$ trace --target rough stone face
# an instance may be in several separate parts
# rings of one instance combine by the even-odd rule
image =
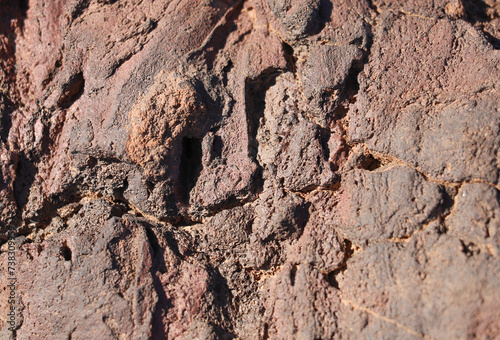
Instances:
[[[500,4],[495,0],[372,1],[362,0],[164,0],[32,0],[14,1],[0,0],[0,269],[0,339],[497,339],[500,333],[500,99]],[[16,278],[14,301],[9,298],[13,265]],[[7,313],[16,311],[12,325]]]
[[[499,113],[495,92],[499,85],[498,75],[500,54],[476,31],[463,21],[430,20],[404,15],[389,14],[383,18],[375,35],[370,62],[360,76],[360,92],[354,108],[350,113],[349,138],[358,142],[364,142],[371,150],[400,159],[434,178],[450,182],[458,182],[475,179],[481,179],[498,184],[498,127],[496,123]],[[485,56],[479,62],[475,59],[478,54]],[[414,32],[410,36],[404,32]]]
[[[281,24],[288,34],[294,38],[299,38],[314,33],[319,28],[321,0],[315,0],[299,1],[295,0],[268,0],[269,7],[279,20]]]
[[[359,245],[371,242],[375,242],[387,239],[408,237],[427,223],[436,218],[441,214],[445,203],[444,191],[439,185],[426,181],[424,177],[414,170],[406,166],[389,166],[386,168],[382,167],[374,171],[357,170],[347,173],[343,179],[343,189],[338,199],[337,212],[338,216],[335,220],[338,224],[339,231],[348,239]]]
[[[495,258],[498,256],[500,242],[499,219],[500,215],[498,213],[500,209],[499,202],[499,191],[493,187],[484,183],[470,183],[462,186],[457,195],[454,211],[450,214],[446,220],[446,226],[450,233],[462,239],[466,248],[471,248],[470,251],[487,253]]]
[[[425,336],[432,338],[441,338],[450,336],[456,338],[494,338],[498,333],[498,299],[495,286],[489,278],[499,272],[498,261],[489,254],[482,253],[470,254],[463,245],[464,241],[454,236],[440,235],[437,225],[427,231],[414,237],[408,242],[373,245],[351,258],[346,269],[338,279],[342,297],[343,308],[339,322],[344,333],[350,334],[352,329],[361,329],[360,336],[369,338],[373,337],[388,338],[393,336],[415,339]],[[419,312],[415,314],[415,307]]]

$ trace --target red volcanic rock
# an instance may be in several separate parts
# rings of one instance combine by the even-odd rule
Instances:
[[[409,167],[397,166],[388,166],[374,171],[369,171],[356,169],[346,174],[342,184],[343,189],[338,198],[338,212],[334,222],[338,224],[339,231],[346,238],[359,245],[388,239],[408,237],[429,222],[435,219],[440,215],[447,196],[446,191],[438,184],[426,181],[422,175]]]
[[[495,122],[499,113],[494,94],[499,85],[497,76],[499,52],[490,45],[479,32],[463,21],[429,20],[411,16],[390,14],[380,22],[380,30],[376,32],[372,49],[371,61],[360,75],[360,87],[359,98],[349,116],[350,122],[348,131],[349,139],[365,142],[371,150],[398,158],[434,178],[451,182],[478,179],[498,183],[499,169],[497,165],[498,126]],[[483,56],[480,62],[475,59],[478,54]],[[414,33],[410,37],[403,34],[410,31]],[[387,54],[387,50],[394,50],[398,53]]]
[[[500,73],[500,4],[493,0],[386,1],[382,0],[214,0],[119,0],[0,0],[0,329],[1,339],[380,339],[495,339],[500,334],[500,262],[500,101],[498,96]]]

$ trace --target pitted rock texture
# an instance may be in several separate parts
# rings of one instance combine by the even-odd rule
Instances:
[[[18,0],[0,2],[0,339],[499,339],[500,327],[500,2],[496,0],[371,1],[365,0]],[[8,238],[16,244],[17,295],[15,331],[8,322]]]

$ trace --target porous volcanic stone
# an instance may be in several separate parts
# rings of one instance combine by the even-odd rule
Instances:
[[[500,329],[500,2],[495,0],[164,0],[0,0],[0,339],[499,339]],[[15,298],[9,300],[13,273]]]

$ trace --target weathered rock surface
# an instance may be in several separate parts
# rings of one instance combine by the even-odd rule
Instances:
[[[0,0],[0,338],[10,339],[497,339],[500,335],[500,42],[500,3],[494,0],[374,1],[356,0],[175,0],[161,1],[141,0]],[[12,262],[8,244],[15,244],[16,299],[9,299]],[[7,315],[13,307],[16,315],[13,325]]]

